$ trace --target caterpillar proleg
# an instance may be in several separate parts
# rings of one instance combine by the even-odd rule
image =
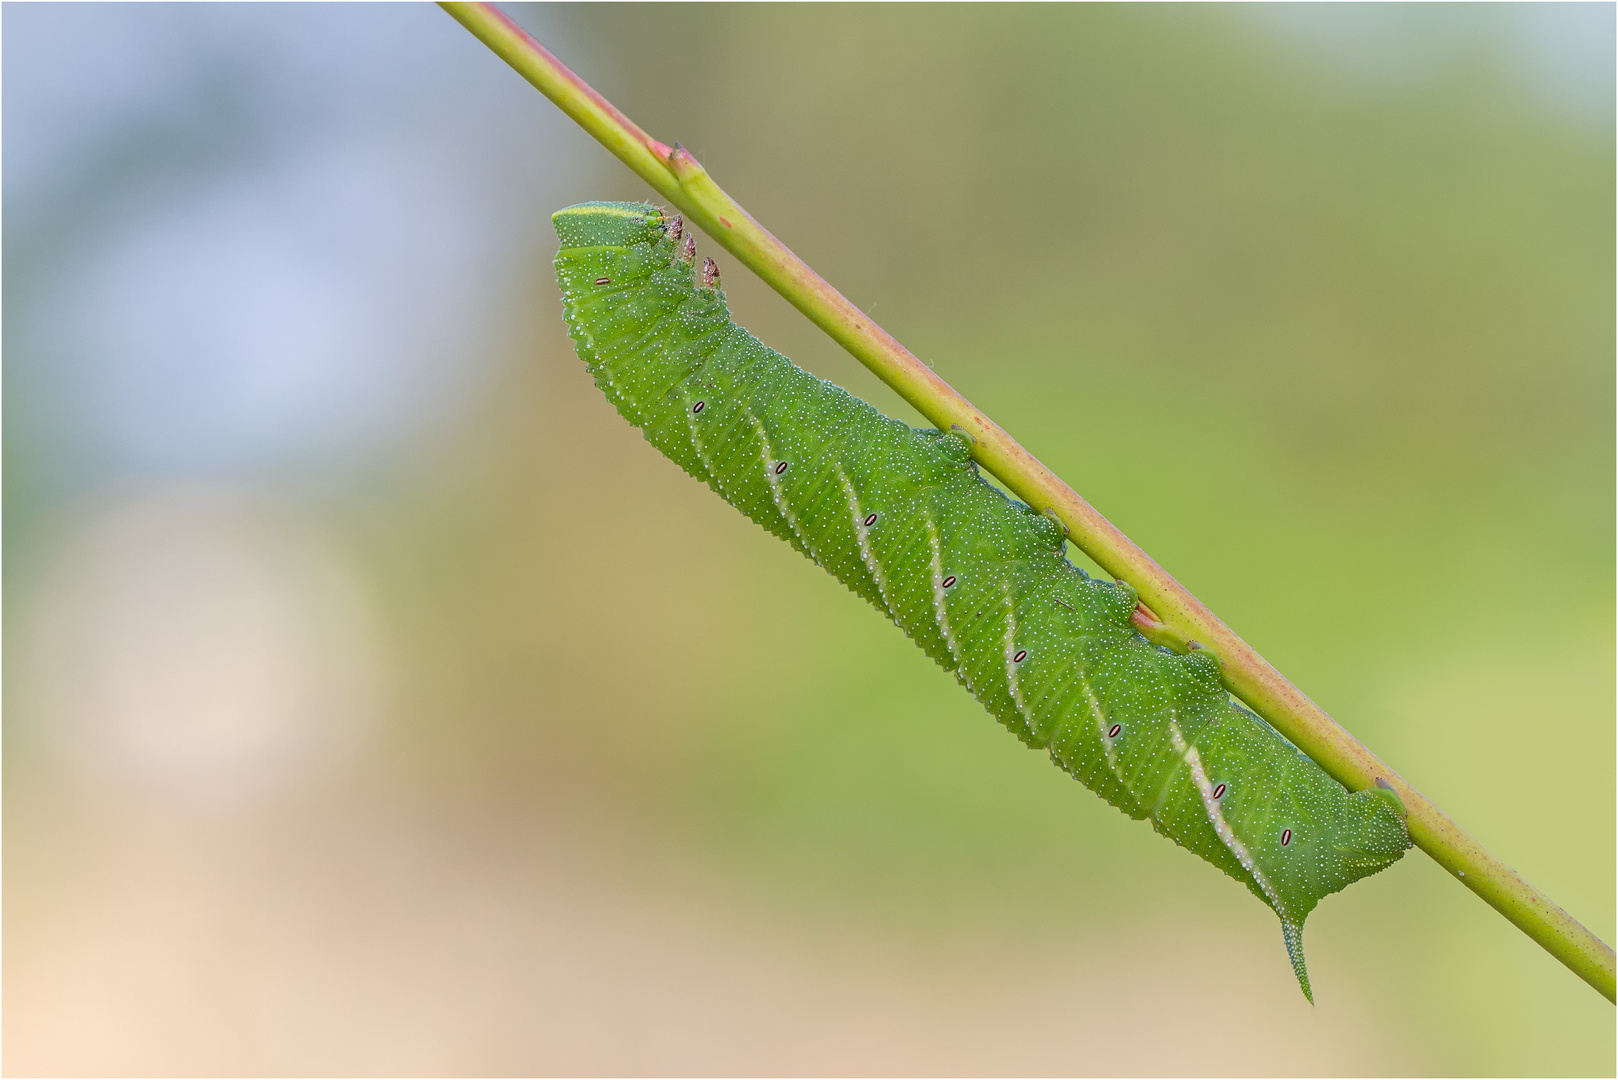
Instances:
[[[1240,881],[1276,912],[1300,988],[1313,1001],[1301,943],[1303,922],[1321,898],[1394,863],[1410,845],[1401,804],[1391,789],[1350,792],[1224,690],[1215,659],[1203,651],[1180,655],[1143,639],[1131,621],[1137,598],[1129,585],[1090,577],[1065,559],[1062,527],[986,483],[971,465],[970,446],[959,436],[911,427],[796,367],[733,323],[711,258],[698,267],[693,242],[679,220],[648,204],[585,203],[552,216],[562,245],[555,262],[568,325],[579,355],[612,405],[658,449],[736,508],[822,566],[890,619],[1013,733],[1102,797]]]

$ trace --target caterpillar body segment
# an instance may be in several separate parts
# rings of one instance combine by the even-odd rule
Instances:
[[[647,204],[585,203],[553,215],[561,246],[555,262],[568,326],[579,354],[607,398],[654,446],[745,514],[822,566],[888,617],[1024,743],[1047,751],[1056,764],[1111,803],[1236,878],[1276,911],[1300,987],[1312,999],[1300,942],[1303,921],[1321,898],[1395,862],[1410,844],[1398,798],[1378,789],[1351,793],[1225,691],[1212,656],[1175,653],[1146,641],[1133,627],[1134,589],[1090,577],[1065,559],[1061,527],[984,482],[971,464],[969,447],[957,436],[912,428],[792,364],[732,322],[715,272],[699,266],[680,221]]]

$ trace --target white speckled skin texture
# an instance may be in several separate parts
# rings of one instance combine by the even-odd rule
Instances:
[[[555,261],[568,324],[579,355],[610,402],[658,449],[763,527],[791,544],[885,614],[1013,733],[1113,804],[1244,883],[1277,912],[1301,988],[1310,995],[1301,944],[1302,924],[1319,899],[1395,862],[1410,845],[1400,806],[1388,791],[1349,792],[1223,689],[1215,659],[1205,654],[1181,655],[1147,642],[1131,625],[1136,596],[1129,586],[1091,578],[1066,560],[1060,526],[984,482],[959,438],[912,428],[792,364],[732,322],[721,290],[701,285],[691,239],[661,209],[645,204],[586,203],[553,215],[562,246]]]

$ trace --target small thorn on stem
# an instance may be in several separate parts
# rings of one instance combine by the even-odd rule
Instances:
[[[677,142],[669,153],[666,159],[671,170],[680,181],[684,182],[704,174],[703,168],[683,145]]]
[[[719,269],[713,258],[709,257],[704,260],[701,277],[703,288],[713,288],[717,286],[719,278]]]

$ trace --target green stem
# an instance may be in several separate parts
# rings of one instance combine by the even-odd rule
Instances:
[[[1135,619],[1144,636],[1175,649],[1204,648],[1220,659],[1227,688],[1352,791],[1384,783],[1403,798],[1414,843],[1609,1000],[1616,1000],[1614,951],[1520,877],[1314,704],[1134,543],[1018,443],[820,277],[719,188],[687,150],[654,140],[491,3],[444,3],[440,5],[672,204],[884,381],[939,429],[961,432],[973,442],[975,459],[1023,500],[1060,521],[1075,545],[1107,572],[1135,587],[1142,604]]]

